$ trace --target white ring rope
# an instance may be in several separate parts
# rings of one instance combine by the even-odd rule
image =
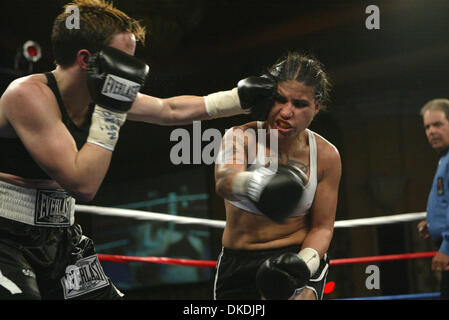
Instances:
[[[335,228],[354,227],[364,226],[381,225],[397,223],[404,222],[414,221],[426,218],[426,212],[419,212],[415,213],[410,213],[393,215],[374,217],[369,218],[353,219],[348,220],[336,221],[334,225]]]
[[[156,213],[152,212],[129,209],[117,208],[113,208],[94,206],[80,205],[76,205],[76,211],[80,212],[84,212],[94,214],[110,216],[132,218],[142,220],[155,220],[167,222],[175,222],[178,224],[192,224],[208,226],[218,228],[225,228],[225,221],[213,220],[198,218],[178,216],[168,214]]]
[[[142,220],[155,220],[167,222],[175,222],[178,224],[191,224],[207,226],[217,228],[224,228],[226,222],[219,220],[213,220],[198,218],[180,216],[136,210],[119,208],[112,208],[96,206],[80,205],[75,206],[76,211],[100,215],[131,218]],[[338,228],[368,226],[389,224],[413,221],[426,218],[426,212],[418,212],[416,213],[412,213],[392,215],[368,218],[354,219],[338,221],[335,222],[334,227]]]

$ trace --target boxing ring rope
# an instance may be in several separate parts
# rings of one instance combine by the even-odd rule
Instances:
[[[216,267],[216,261],[207,261],[183,259],[160,257],[140,257],[116,255],[98,254],[100,260],[117,262],[121,263],[134,262],[143,262],[167,264],[188,266],[195,267]],[[353,264],[367,263],[391,261],[416,259],[433,257],[436,253],[436,251],[432,251],[430,252],[409,253],[403,254],[397,254],[378,256],[374,256],[350,258],[345,258],[330,260],[330,266]]]
[[[167,214],[129,209],[82,205],[76,205],[76,211],[98,215],[106,216],[131,218],[139,220],[153,220],[165,222],[173,222],[179,224],[186,224],[199,225],[216,228],[225,228],[225,221],[171,215]],[[193,267],[214,268],[216,265],[216,261],[207,261],[159,257],[143,257],[116,255],[98,254],[99,260],[121,263],[140,262],[166,264]],[[366,226],[384,225],[414,221],[426,218],[426,212],[417,212],[415,213],[399,214],[376,217],[336,221],[334,227],[337,228],[344,228]],[[436,253],[436,251],[425,252],[398,254],[336,259],[330,260],[330,266],[391,261],[428,258],[432,258]],[[438,298],[439,293],[426,293],[422,294],[406,294],[402,295],[358,298],[347,298],[338,300],[381,300],[426,299]]]
[[[144,262],[166,264],[179,265],[193,267],[208,267],[212,268],[216,266],[216,261],[206,261],[158,257],[141,257],[116,255],[98,254],[99,259],[103,261],[109,261],[121,263],[136,262]],[[351,258],[346,258],[330,260],[330,266],[343,265],[349,264],[378,262],[404,260],[426,258],[430,258],[434,256],[436,252],[432,251],[433,252],[426,252],[402,254],[398,254],[379,256],[375,256]],[[365,297],[337,299],[335,300],[390,300],[423,299],[437,299],[441,295],[437,292],[430,292],[432,293],[408,294],[384,296]],[[326,283],[324,294],[332,292],[336,283]],[[331,284],[330,292],[326,292],[327,285]]]
[[[193,267],[216,267],[216,261],[206,261],[196,260],[182,259],[162,257],[145,257],[127,256],[117,255],[97,254],[100,260],[105,261],[109,261],[122,263],[133,262],[144,262],[165,264],[178,265]]]
[[[199,218],[176,216],[168,214],[157,213],[153,212],[130,209],[116,208],[112,208],[95,206],[81,205],[76,205],[74,209],[78,212],[82,212],[99,215],[132,218],[140,220],[155,220],[165,222],[175,222],[178,224],[194,224],[201,225],[218,228],[225,228],[225,221],[203,219]]]
[[[330,260],[330,265],[333,266],[340,265],[355,264],[364,263],[383,262],[387,261],[406,260],[414,259],[429,258],[433,257],[436,253],[436,251],[432,251],[430,252],[407,253],[405,254],[396,254],[376,256],[363,257],[349,258],[342,258],[338,259]]]
[[[213,220],[198,218],[179,216],[131,209],[115,208],[102,207],[98,206],[76,205],[75,208],[77,212],[81,212],[99,215],[132,218],[142,220],[154,220],[166,222],[175,222],[178,224],[194,224],[217,228],[225,228],[225,221],[219,220]],[[419,212],[413,213],[392,215],[376,217],[336,221],[334,225],[335,228],[341,228],[367,226],[391,224],[396,223],[413,221],[425,218],[427,212]]]

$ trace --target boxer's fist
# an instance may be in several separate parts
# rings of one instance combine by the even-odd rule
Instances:
[[[149,71],[149,67],[144,63],[122,51],[111,47],[107,47],[102,50],[94,54],[90,57],[87,69],[87,83],[90,94],[95,104],[110,110],[123,113],[129,110],[139,90],[144,83]]]
[[[264,298],[272,300],[273,299],[288,299],[294,294],[295,290],[304,287],[311,276],[310,271],[305,261],[295,253],[285,253],[277,257],[273,257],[268,259],[260,266],[256,275],[256,285],[259,291]]]
[[[239,81],[237,85],[239,98],[242,109],[249,111],[252,116],[257,120],[265,121],[269,113],[274,104],[277,91],[277,82],[273,76],[268,74],[261,76],[252,76]]]
[[[307,177],[299,168],[292,166],[279,164],[276,172],[264,167],[259,168],[253,171],[240,173],[234,178],[233,189],[236,195],[245,197],[254,203],[257,208],[265,215],[274,221],[282,221],[291,214],[298,204],[302,196]]]
[[[279,164],[276,174],[270,174],[265,170],[258,170],[249,178],[247,188],[248,192],[248,196],[255,204],[258,209],[268,217],[275,221],[282,221],[291,214],[298,204],[302,196],[306,179],[307,179],[300,169],[293,166]]]

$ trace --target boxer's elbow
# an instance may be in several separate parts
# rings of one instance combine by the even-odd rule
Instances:
[[[234,194],[233,185],[233,181],[236,175],[240,172],[234,168],[225,166],[217,166],[215,173],[215,190],[218,195],[225,199],[230,200],[235,200],[237,199]]]
[[[73,185],[71,186],[66,186],[64,189],[73,197],[78,201],[83,202],[92,202],[95,197],[98,191],[98,186],[86,185]]]
[[[230,200],[236,200],[236,198],[234,197],[229,179],[221,178],[220,178],[216,180],[215,188],[216,194],[223,198],[223,199]]]
[[[220,197],[224,197],[224,187],[222,179],[217,179],[215,185],[215,190],[216,194],[220,196]]]
[[[96,195],[96,192],[81,192],[83,193],[78,193],[76,197],[75,197],[78,201],[85,202],[92,202]]]
[[[69,192],[73,198],[74,197],[77,201],[88,203],[86,202],[92,202],[96,195],[96,192],[81,191],[75,190],[77,191],[73,191]]]
[[[229,186],[230,186],[230,184],[227,178],[223,176],[219,175],[216,178],[215,188],[216,194],[225,199],[229,199],[232,192],[232,191]]]
[[[54,180],[59,186],[62,189],[78,201],[87,202],[92,201],[95,197],[101,185],[102,179],[99,178],[92,175],[77,174],[75,175],[65,175],[53,176]]]
[[[159,119],[160,123],[158,124],[165,126],[187,125],[192,124],[193,121],[198,120],[193,117],[187,112],[184,112],[180,110],[170,109],[170,108],[165,111],[165,112],[161,114],[161,118]]]

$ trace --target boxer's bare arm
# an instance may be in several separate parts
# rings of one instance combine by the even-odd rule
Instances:
[[[140,93],[138,94],[128,115],[128,119],[163,125],[178,125],[189,124],[196,120],[205,120],[215,118],[226,117],[251,112],[248,110],[244,111],[241,105],[237,87],[230,90],[214,92],[205,96],[197,96],[187,95],[174,97],[165,99],[161,99]]]
[[[196,96],[181,96],[164,99],[154,97],[139,93],[131,109],[128,113],[128,120],[141,121],[161,125],[180,125],[192,123],[192,121],[210,119],[210,117],[206,111],[204,97]]]
[[[331,241],[333,233],[337,205],[339,184],[341,175],[341,162],[339,154],[336,148],[326,142],[326,147],[319,154],[318,164],[322,166],[321,177],[319,177],[318,183],[313,204],[311,208],[310,217],[311,220],[310,229],[303,243],[302,248],[314,248],[319,254],[321,258],[327,251]]]
[[[245,139],[242,135],[243,130],[232,130],[227,131],[223,138],[217,162],[218,162],[215,167],[215,172],[216,190],[217,194],[226,199],[231,200],[235,200],[232,190],[232,183],[233,179],[237,174],[246,170],[247,164],[247,157],[245,143]]]
[[[38,165],[65,190],[79,200],[88,201],[94,197],[108,169],[112,152],[88,142],[78,151],[73,138],[61,120],[61,115],[55,98],[50,89],[43,83],[37,81],[23,80],[16,80],[8,88],[0,99],[0,107],[2,114],[8,123],[14,130]]]

